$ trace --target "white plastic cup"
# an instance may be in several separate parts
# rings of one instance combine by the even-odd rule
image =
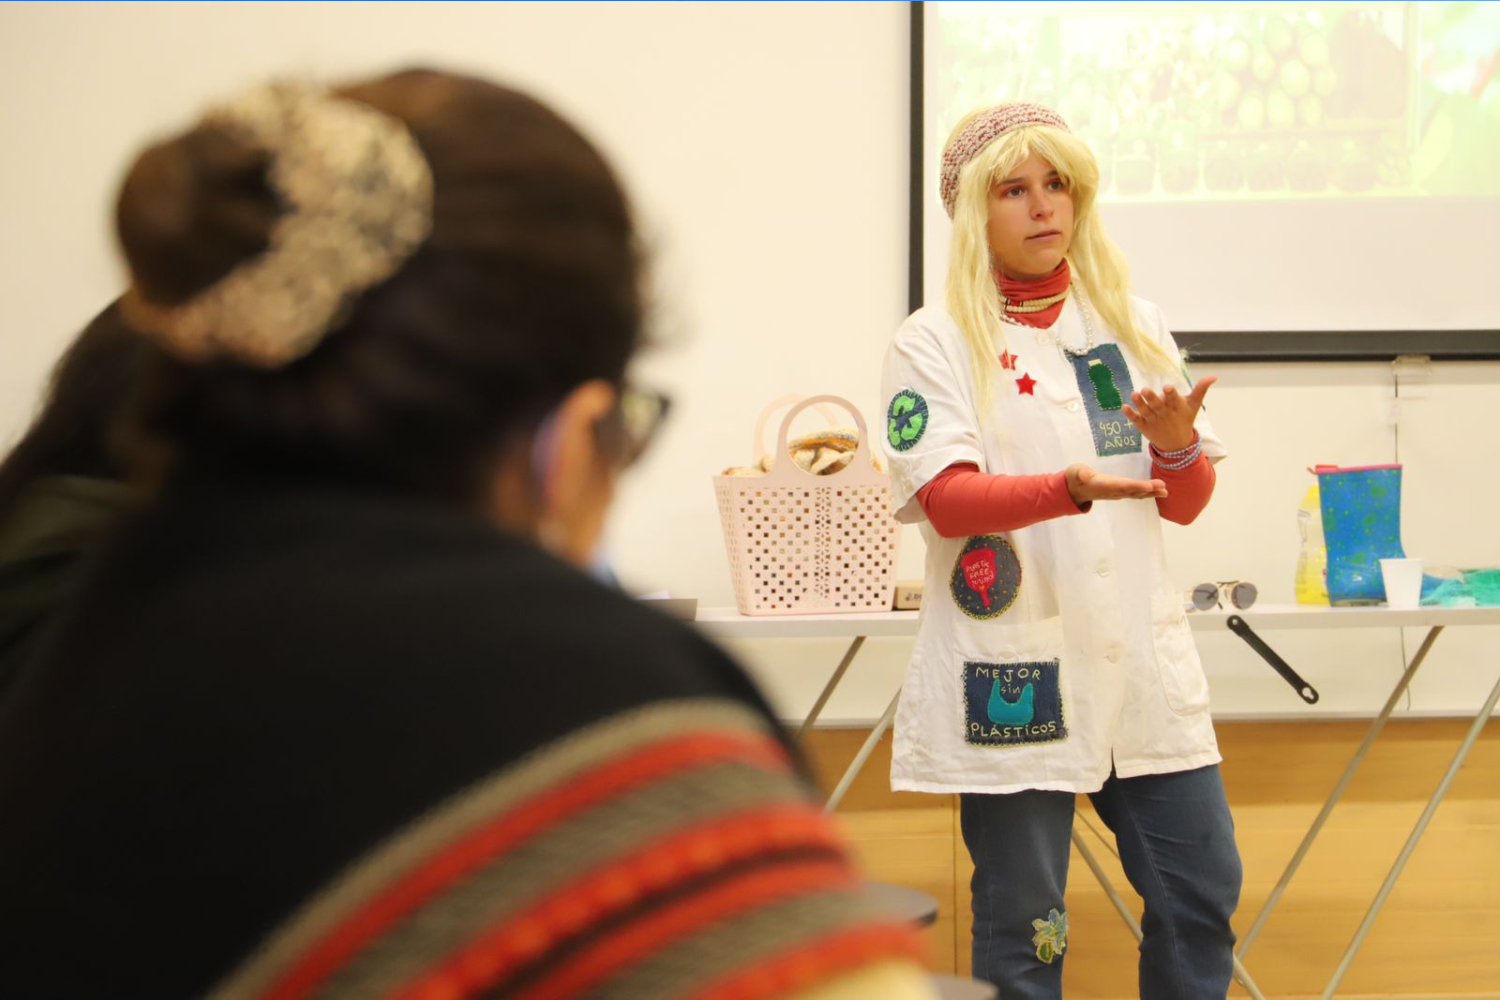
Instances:
[[[1387,605],[1393,609],[1413,609],[1419,607],[1423,574],[1423,560],[1419,558],[1379,559],[1383,578]]]

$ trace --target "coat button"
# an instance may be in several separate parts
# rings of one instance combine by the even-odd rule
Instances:
[[[1113,646],[1106,652],[1106,658],[1113,663],[1118,663],[1122,654],[1121,648],[1118,646]]]
[[[1097,572],[1100,577],[1108,577],[1111,572],[1111,565],[1107,562],[1102,562],[1098,565]]]
[[[1080,403],[1077,401],[1071,401],[1066,404],[1066,409],[1070,412],[1077,412],[1080,408]]]

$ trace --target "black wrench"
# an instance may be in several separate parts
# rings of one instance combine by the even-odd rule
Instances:
[[[1317,691],[1251,629],[1248,623],[1239,615],[1229,615],[1226,622],[1229,629],[1240,637],[1292,686],[1299,696],[1308,704],[1316,704],[1320,697]]]

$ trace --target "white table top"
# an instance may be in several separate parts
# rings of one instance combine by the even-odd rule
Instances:
[[[1398,611],[1381,606],[1337,608],[1289,604],[1258,604],[1245,611],[1222,611],[1194,612],[1186,615],[1193,629],[1200,631],[1223,629],[1230,614],[1239,614],[1254,630],[1295,628],[1310,629],[1353,627],[1419,627],[1500,624],[1500,607],[1466,608],[1422,608]],[[706,633],[719,639],[792,638],[915,637],[919,615],[916,611],[894,611],[871,613],[768,616],[743,616],[733,607],[701,607],[695,622]]]
[[[916,636],[919,613],[913,611],[894,611],[869,613],[768,616],[743,616],[733,607],[699,607],[695,621],[698,627],[715,638],[814,638],[868,636]]]
[[[1225,620],[1232,614],[1238,614],[1254,629],[1314,629],[1352,627],[1419,627],[1500,624],[1500,607],[1451,608],[1431,607],[1398,610],[1380,606],[1358,607],[1333,607],[1289,604],[1258,604],[1245,611],[1225,610],[1191,613],[1187,617],[1197,631],[1225,627]]]

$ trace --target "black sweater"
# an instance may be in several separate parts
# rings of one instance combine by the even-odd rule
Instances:
[[[517,539],[468,517],[343,486],[266,476],[188,478],[127,524],[112,541],[46,654],[20,671],[0,709],[0,934],[8,956],[0,968],[0,996],[185,998],[200,995],[235,969],[318,892],[391,837],[491,776],[531,764],[560,738],[658,704],[687,699],[730,706],[785,757],[784,740],[760,697],[742,673],[710,643]],[[795,766],[769,768],[800,804],[808,800]],[[427,942],[436,959],[452,942]],[[499,813],[527,804],[512,797]]]

